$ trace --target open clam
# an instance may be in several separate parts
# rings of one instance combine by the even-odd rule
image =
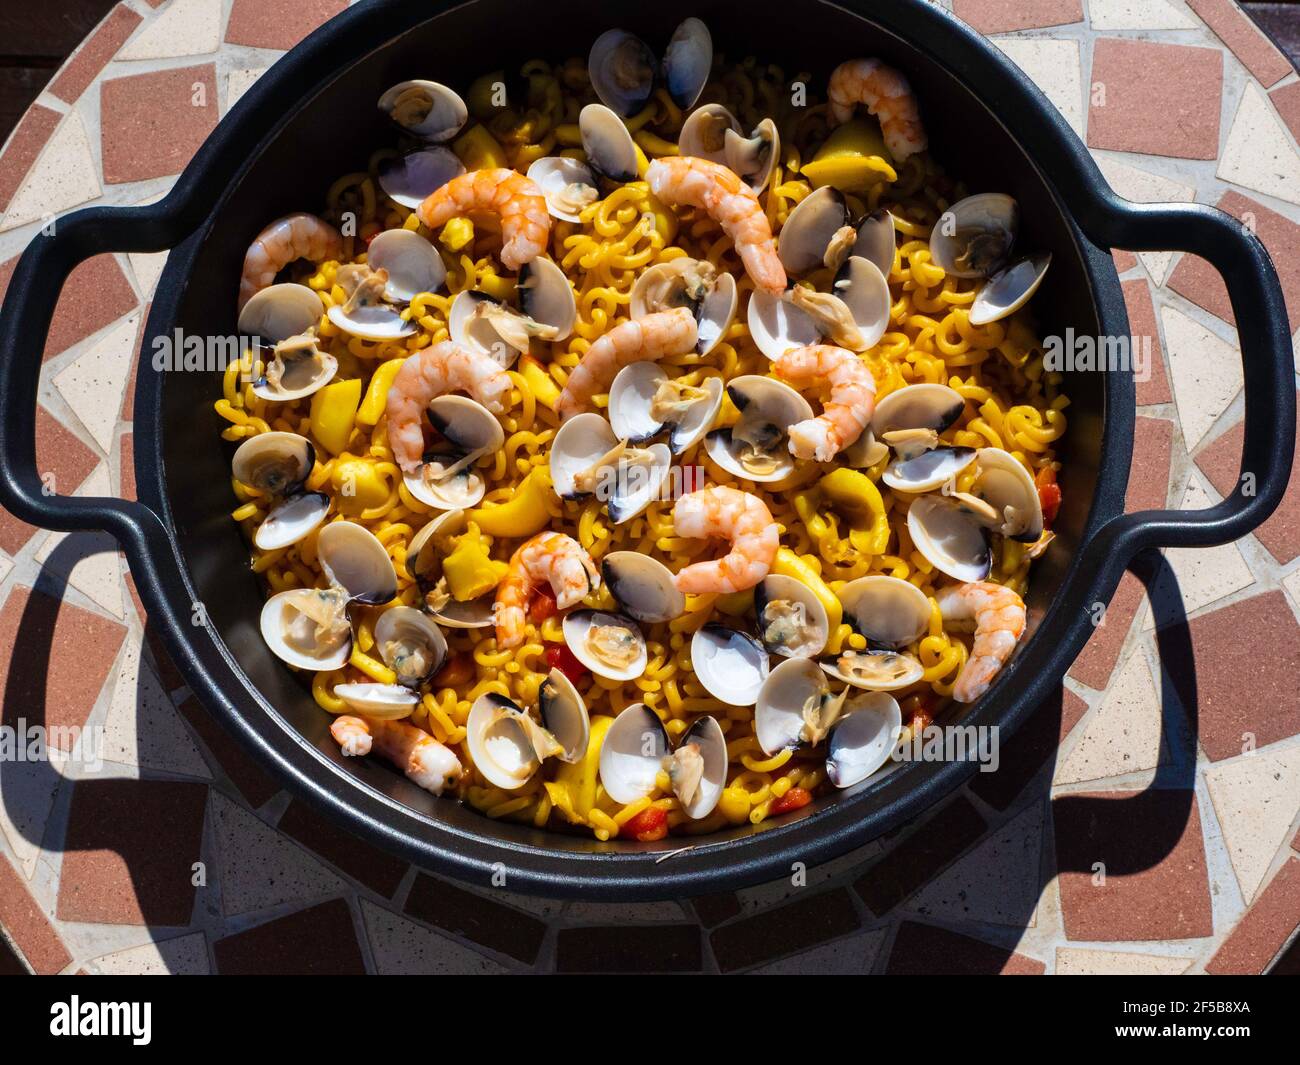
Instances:
[[[318,323],[324,311],[324,305],[319,295],[306,285],[291,283],[278,283],[259,290],[245,304],[239,314],[237,325],[240,333],[258,338],[264,342],[273,344],[304,333]]]
[[[318,528],[328,513],[331,501],[325,493],[305,491],[303,486],[314,465],[315,450],[309,440],[296,434],[283,432],[268,432],[249,437],[236,451],[232,459],[232,474],[237,481],[272,498],[272,505],[254,535],[254,542],[261,550],[274,550],[296,543]]]
[[[400,685],[366,682],[339,684],[333,690],[333,694],[344,701],[349,708],[368,717],[385,720],[394,720],[408,717],[419,702],[419,696],[408,688]]]
[[[317,539],[317,554],[323,570],[332,584],[344,590],[349,600],[371,605],[383,604],[393,599],[397,591],[397,575],[386,549],[369,530],[353,522],[339,520],[322,527]]]
[[[715,623],[707,623],[694,634],[691,645],[691,664],[697,679],[714,698],[732,706],[752,706],[769,672],[768,654],[763,644],[752,635]]]
[[[794,303],[792,289],[777,296],[757,289],[751,293],[747,309],[747,325],[751,336],[759,350],[770,360],[775,360],[792,348],[819,343],[822,338],[821,327],[813,317]]]
[[[651,313],[683,307],[690,309],[695,316],[697,328],[696,354],[707,355],[724,336],[734,320],[738,304],[738,296],[735,279],[730,273],[721,272],[710,262],[683,257],[651,267],[640,274],[632,288],[630,306],[631,318],[639,319]]]
[[[404,475],[405,486],[414,497],[427,505],[440,510],[456,510],[476,505],[485,494],[485,481],[474,468],[479,459],[498,450],[504,442],[504,432],[497,417],[480,404],[467,397],[449,394],[437,397],[430,402],[427,413],[433,427],[439,435],[439,441],[424,455],[421,467]]]
[[[809,587],[797,579],[779,574],[769,574],[753,588],[757,636],[770,653],[793,658],[813,658],[822,652],[829,637],[829,620],[825,607]]]
[[[378,102],[379,110],[406,132],[424,141],[438,143],[450,140],[461,130],[468,118],[468,110],[463,100],[455,91],[440,83],[424,80],[407,80],[394,85],[381,96]]]
[[[377,180],[383,192],[400,205],[415,210],[429,196],[466,170],[463,164],[450,148],[435,146],[420,149],[380,161],[377,170]]]
[[[638,171],[638,155],[636,145],[622,117],[609,107],[593,103],[584,107],[579,115],[579,129],[588,164],[595,173],[615,183],[625,183],[636,179]]]
[[[491,784],[504,790],[515,790],[527,783],[547,758],[556,757],[566,761],[577,760],[585,751],[585,736],[589,729],[585,704],[572,686],[559,688],[554,670],[543,685],[552,684],[546,697],[550,723],[541,723],[507,697],[494,692],[485,693],[472,705],[466,725],[466,739],[475,767]],[[566,736],[562,741],[557,732]]]
[[[902,731],[901,710],[896,700],[885,691],[859,692],[846,700],[841,715],[829,733],[826,769],[828,778],[836,788],[848,788],[868,778],[887,762],[896,748]]]
[[[992,554],[984,524],[988,516],[976,517],[970,507],[962,502],[942,496],[922,495],[911,502],[907,517],[909,533],[917,550],[937,569],[956,580],[966,582],[983,580],[990,573]]]
[[[590,168],[580,160],[564,156],[548,156],[534,160],[526,174],[541,190],[546,200],[549,213],[555,218],[575,223],[579,222],[581,211],[599,198],[599,190],[595,176]]]
[[[585,754],[589,743],[590,729],[589,718],[585,702],[571,680],[559,669],[552,669],[538,689],[538,711],[543,725],[551,734],[562,749],[555,757],[567,763],[577,763]]]
[[[982,326],[1009,316],[1025,305],[1041,284],[1051,263],[1051,253],[1043,253],[1023,258],[991,275],[977,294],[970,311],[971,325]]]
[[[680,155],[705,159],[721,165],[727,165],[727,133],[740,134],[741,126],[729,109],[718,103],[708,103],[696,108],[683,122],[678,138],[678,146]]]
[[[792,658],[777,665],[770,673],[759,692],[754,711],[755,735],[762,750],[770,756],[787,749],[818,744],[825,738],[841,711],[848,689],[832,692],[826,673],[814,662],[804,658]]]
[[[960,394],[946,385],[923,383],[905,386],[886,395],[877,402],[872,420],[872,429],[878,440],[894,432],[920,429],[931,430],[936,436],[949,428],[959,419],[965,408],[965,402]]]
[[[847,582],[837,593],[843,608],[845,620],[874,647],[901,649],[915,642],[927,629],[931,616],[931,601],[919,588],[907,581],[889,575],[870,575]]]
[[[652,444],[648,447],[631,446],[626,438],[620,439],[606,420],[596,413],[583,413],[564,423],[554,438],[550,455],[550,472],[555,490],[562,499],[574,499],[593,494],[603,501],[612,522],[620,524],[636,516],[659,497],[672,468],[672,454],[666,444]]]
[[[364,264],[349,264],[339,268],[337,281],[347,295],[345,301],[328,308],[327,317],[336,327],[350,335],[372,342],[379,342],[400,339],[414,334],[418,327],[415,322],[407,320],[389,301],[388,290],[389,278],[386,270],[373,268]]]
[[[664,80],[669,94],[678,107],[687,110],[694,106],[706,84],[712,68],[713,48],[711,36],[704,21],[691,16],[678,25],[669,41],[662,64]]]
[[[708,377],[698,386],[690,386],[669,377],[661,367],[651,362],[631,363],[619,371],[610,387],[608,408],[610,423],[616,436],[638,445],[666,433],[670,452],[675,455],[681,454],[698,442],[711,427],[721,406],[723,394],[722,379],[716,376]]]
[[[976,453],[974,448],[937,446],[924,449],[912,456],[895,461],[883,472],[882,479],[887,485],[900,491],[918,494],[938,489],[948,483],[975,461]]]
[[[970,494],[992,507],[996,520],[990,527],[995,531],[1023,543],[1035,543],[1042,535],[1044,524],[1041,501],[1034,479],[1022,463],[1004,449],[982,448],[975,453],[976,473]]]
[[[629,117],[639,112],[649,101],[657,81],[658,62],[655,54],[643,40],[621,29],[611,29],[597,37],[588,55],[588,72],[593,88],[603,103],[619,117]]]
[[[384,299],[399,304],[409,303],[417,294],[435,292],[443,286],[446,278],[446,268],[440,255],[429,241],[415,231],[399,228],[382,231],[372,239],[367,250],[367,264],[375,271],[384,271],[386,278],[383,294]]]
[[[809,194],[790,211],[779,235],[778,254],[787,272],[797,277],[826,266],[837,268],[841,264],[827,258],[829,250],[844,247],[846,233],[853,234],[848,206],[844,194],[832,186],[825,185]]]
[[[351,656],[353,639],[351,626],[347,614],[348,592],[339,586],[321,589],[311,588],[293,589],[273,595],[264,604],[260,617],[260,630],[264,640],[275,655],[290,665],[306,671],[328,671],[342,668]]]
[[[448,649],[446,640],[441,630],[421,611],[405,606],[395,606],[384,611],[375,624],[373,632],[375,645],[383,661],[397,676],[398,687],[418,688],[435,674],[446,660]]]
[[[645,672],[648,662],[648,654],[644,635],[634,619],[628,616],[599,610],[582,609],[569,612],[564,618],[562,626],[566,644],[583,665],[599,676],[618,681],[634,680]]]
[[[422,607],[438,624],[453,628],[482,628],[491,625],[494,609],[495,587],[473,598],[461,601],[454,598],[444,577],[443,560],[452,548],[452,540],[467,532],[467,521],[464,510],[457,509],[441,513],[421,529],[411,541],[406,556],[406,568],[409,576],[415,581],[423,596]]]
[[[962,278],[985,278],[997,271],[1007,260],[1017,237],[1019,218],[1018,204],[1011,196],[999,193],[980,193],[954,203],[940,218],[931,232],[930,249],[932,261],[950,275]]]
[[[528,352],[534,339],[549,342],[563,340],[571,334],[577,313],[573,289],[563,271],[550,258],[538,257],[520,268],[515,293],[517,308],[477,289],[461,291],[453,300],[448,317],[449,337],[455,342],[487,354],[505,368],[512,366],[520,353]]]
[[[238,326],[241,332],[254,338],[258,355],[265,365],[262,375],[251,384],[255,394],[268,401],[287,402],[311,395],[333,379],[338,369],[337,358],[320,350],[315,330],[325,309],[319,295],[305,285],[281,282],[260,290],[251,297],[240,312]]]
[[[705,447],[710,458],[730,474],[759,483],[777,481],[789,475],[794,469],[795,460],[788,447],[788,431],[791,425],[814,417],[810,404],[790,386],[771,378],[749,375],[733,379],[727,386],[727,394],[741,416],[732,426],[714,430],[705,436]]]
[[[822,292],[802,284],[796,284],[789,292],[790,302],[813,322],[822,341],[857,352],[866,351],[875,345],[884,334],[889,324],[892,302],[887,281],[878,268],[863,258],[851,255],[840,268],[828,292]]]
[[[908,687],[923,678],[924,669],[919,660],[909,654],[891,649],[869,647],[862,650],[847,648],[837,654],[823,657],[819,664],[828,674],[854,687],[872,691],[892,691]]]
[[[672,789],[686,814],[693,819],[704,818],[715,809],[725,786],[728,760],[724,734],[715,719],[707,715],[697,718],[674,746],[657,715],[639,702],[626,708],[608,729],[601,749],[599,771],[601,783],[608,795],[618,803],[632,803],[652,793],[660,771],[666,772]]]
[[[650,623],[666,622],[680,616],[685,611],[685,597],[676,587],[672,573],[658,560],[635,551],[617,551],[607,554],[601,561],[601,573],[604,582],[624,613],[639,622]]]

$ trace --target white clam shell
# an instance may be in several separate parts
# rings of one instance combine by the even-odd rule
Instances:
[[[367,253],[367,263],[374,270],[385,269],[389,275],[385,290],[385,298],[398,303],[406,303],[421,293],[438,291],[445,282],[446,268],[440,255],[431,243],[418,233],[405,229],[390,229],[377,234],[370,243]]]
[[[899,430],[926,428],[941,433],[957,421],[965,408],[965,402],[960,394],[946,385],[924,383],[906,386],[889,393],[877,402],[872,420],[872,431],[878,439],[886,433]]]
[[[972,325],[982,326],[1009,316],[1026,304],[1040,286],[1051,263],[1051,253],[1045,253],[1021,259],[990,276],[977,295],[970,309],[970,321]]]
[[[312,358],[298,360],[289,365],[278,383],[274,386],[265,374],[251,385],[254,394],[270,402],[287,402],[303,398],[313,394],[333,379],[338,371],[338,360],[328,353],[320,352]],[[262,348],[258,354],[268,369],[275,357],[273,349]]]
[[[648,663],[648,655],[644,635],[635,620],[628,616],[601,610],[582,609],[569,612],[564,618],[562,626],[566,644],[583,665],[596,674],[611,680],[624,681],[633,680],[643,675]],[[633,643],[634,655],[625,666],[613,665],[595,653],[588,643],[588,634],[595,627],[615,627],[626,632]]]
[[[898,490],[916,494],[936,490],[950,481],[976,460],[976,450],[971,448],[942,446],[925,451],[914,457],[895,461],[882,473],[882,480],[889,486]]]
[[[476,505],[487,491],[483,478],[474,469],[475,463],[483,456],[497,451],[504,443],[504,430],[494,414],[476,401],[460,395],[442,395],[430,401],[427,411],[430,422],[447,442],[450,450],[438,457],[449,472],[437,481],[426,480],[423,468],[404,474],[404,483],[412,495],[427,505],[440,510],[462,509]]]
[[[579,212],[573,208],[577,205],[568,196],[568,190],[575,186],[591,190],[598,197],[598,186],[596,178],[591,169],[580,160],[564,156],[548,156],[534,160],[527,172],[527,177],[537,185],[546,199],[549,213],[555,218],[575,223],[580,221]]]
[[[751,293],[747,310],[747,324],[752,338],[759,349],[769,360],[775,360],[792,348],[820,343],[822,332],[812,316],[793,304],[788,291],[778,296],[764,291],[755,290]]]
[[[400,82],[389,89],[379,98],[378,106],[381,111],[408,133],[428,142],[441,142],[449,140],[461,130],[468,118],[468,110],[464,102],[456,92],[443,84],[431,81],[417,79]]]
[[[555,328],[558,332],[551,342],[563,341],[571,335],[577,316],[576,299],[571,282],[562,269],[551,258],[539,256],[519,268],[517,295],[521,311],[539,324]]]
[[[889,325],[892,299],[885,276],[869,261],[856,255],[850,257],[838,273],[833,286],[833,293],[841,298],[849,310],[862,337],[861,343],[853,346],[860,351],[866,351],[879,342]]]
[[[640,319],[648,314],[687,306],[695,314],[697,330],[696,354],[707,355],[720,342],[734,320],[738,305],[738,293],[734,276],[728,273],[717,273],[703,298],[693,299],[687,290],[689,277],[699,266],[698,260],[679,258],[647,268],[638,277],[632,288],[629,310],[633,319]]]
[[[902,731],[901,710],[896,700],[885,691],[863,693],[850,698],[829,734],[826,767],[828,777],[837,788],[848,788],[868,778],[887,763],[896,747]]]
[[[567,676],[559,669],[553,669],[538,688],[538,711],[544,725],[564,750],[556,756],[570,764],[580,761],[586,755],[590,734],[589,717],[585,701]]]
[[[709,395],[686,409],[679,421],[667,423],[656,418],[652,410],[654,395],[668,375],[656,363],[638,361],[623,368],[616,376],[609,393],[609,414],[611,426],[618,437],[639,445],[667,431],[669,449],[673,455],[681,454],[701,440],[711,427],[721,406],[724,386],[720,377],[707,377],[701,386]]]
[[[747,138],[735,130],[727,129],[724,134],[725,162],[729,169],[741,176],[756,194],[761,194],[766,187],[779,159],[780,139],[778,128],[772,119],[765,117]]]
[[[808,586],[795,578],[780,574],[769,574],[754,587],[755,626],[760,640],[769,652],[785,657],[810,658],[820,654],[829,639],[829,620],[825,607]],[[777,608],[778,603],[792,604],[804,619],[796,632],[791,630],[790,619],[778,617]]]
[[[676,587],[672,573],[658,560],[635,551],[618,551],[607,554],[601,561],[602,579],[624,613],[639,622],[650,623],[665,622],[680,616],[685,610],[685,596]]]
[[[335,521],[322,528],[317,539],[317,552],[320,563],[330,581],[344,589],[351,600],[373,605],[389,602],[397,593],[397,575],[387,551],[374,534],[359,524],[348,521]]]
[[[698,680],[713,697],[731,706],[753,706],[770,670],[767,651],[757,639],[743,632],[710,622],[700,628],[693,636],[691,646],[692,667]]]
[[[807,701],[815,697],[824,710],[833,699],[826,672],[814,662],[805,658],[789,658],[772,668],[757,697],[754,714],[754,734],[761,748],[770,757],[784,750],[807,745],[808,739],[803,711]]]
[[[350,312],[345,310],[343,305],[334,305],[328,309],[327,316],[334,325],[348,334],[365,340],[378,342],[405,338],[414,334],[418,328],[415,322],[404,319],[399,312],[387,304],[380,303],[356,308]]]
[[[924,673],[924,668],[914,656],[890,649],[868,649],[860,651],[846,648],[837,655],[827,656],[820,661],[820,667],[830,675],[853,687],[873,691],[893,691],[908,687],[920,680]]]
[[[408,717],[419,702],[419,696],[406,687],[368,682],[336,685],[332,693],[347,703],[350,708],[372,718],[387,720],[395,720]]]
[[[583,147],[589,166],[598,174],[615,183],[624,183],[636,180],[638,169],[638,157],[635,143],[622,118],[613,110],[600,104],[588,104],[579,114],[579,126]]]
[[[350,658],[352,649],[352,637],[350,632],[337,648],[332,650],[326,647],[315,648],[298,646],[287,641],[286,630],[299,614],[294,603],[307,595],[338,595],[331,590],[305,589],[298,588],[275,594],[265,602],[259,620],[262,637],[274,654],[288,664],[307,671],[326,671],[342,668]]]
[[[896,256],[897,239],[893,216],[887,209],[881,208],[865,217],[858,226],[856,239],[851,251],[851,255],[865,259],[873,264],[887,279],[892,270]]]
[[[310,492],[300,492],[283,500],[272,507],[256,531],[254,537],[255,544],[260,550],[271,551],[286,547],[303,539],[320,526],[330,510],[330,497],[324,493]]]
[[[624,804],[634,802],[653,792],[664,758],[670,753],[671,745],[667,732],[657,715],[641,702],[626,707],[607,729],[601,748],[599,762],[599,777],[605,791],[615,802]]]
[[[942,572],[958,581],[969,582],[982,580],[988,575],[991,565],[991,552],[984,528],[970,513],[951,500],[931,495],[915,498],[908,510],[908,529],[915,546],[929,562]]]
[[[991,447],[979,449],[975,456],[976,472],[972,493],[990,504],[1004,518],[997,531],[1018,541],[1026,543],[1035,543],[1043,533],[1044,521],[1039,493],[1033,478],[1023,464],[1005,450]]]
[[[698,18],[690,17],[678,25],[668,44],[663,61],[663,75],[669,94],[677,106],[685,110],[693,106],[703,91],[711,71],[713,59],[713,45],[711,35],[705,23]]]
[[[490,692],[480,697],[472,706],[466,725],[466,741],[475,767],[491,784],[504,790],[515,790],[525,784],[542,764],[534,738],[535,724],[521,708],[503,696]]]
[[[398,675],[398,684],[408,687],[417,687],[429,679],[445,662],[448,651],[446,638],[436,624],[423,612],[407,606],[395,606],[384,611],[375,623],[373,633],[375,644],[384,663]],[[414,645],[423,647],[425,668],[417,673],[411,669],[408,658],[401,657]]]
[[[458,536],[466,530],[467,522],[464,509],[456,509],[443,512],[434,518],[412,538],[406,556],[406,567],[408,574],[426,594],[442,579],[443,553],[436,538],[444,536]],[[473,600],[462,602],[451,599],[440,607],[432,608],[425,600],[425,608],[438,624],[451,628],[482,628],[492,624],[495,595],[494,589]]]
[[[315,460],[315,448],[308,439],[294,433],[274,431],[249,437],[237,449],[232,457],[231,470],[235,480],[272,496],[282,498],[296,492],[311,473]]]
[[[746,375],[733,379],[727,386],[727,393],[741,416],[734,425],[709,432],[705,438],[705,448],[710,458],[726,471],[738,477],[757,483],[766,483],[781,480],[794,470],[795,460],[788,447],[788,429],[795,424],[813,417],[812,407],[797,391],[780,381],[755,375]],[[764,448],[771,456],[774,468],[767,472],[752,472],[740,463],[740,456],[745,447],[744,440],[756,434],[768,441]]]
[[[1019,220],[1018,204],[1011,196],[999,193],[981,193],[966,198],[953,204],[940,218],[931,232],[930,249],[932,261],[949,275],[961,278],[975,278],[986,277],[1004,262],[1016,238]],[[957,260],[970,250],[972,237],[983,243],[961,266]]]
[[[674,753],[674,760],[684,748],[694,745],[703,761],[703,771],[694,793],[689,799],[684,799],[678,781],[673,780],[673,785],[683,809],[690,818],[697,820],[708,816],[716,808],[725,787],[729,761],[724,733],[715,718],[708,714],[696,719],[681,736]],[[670,761],[670,780],[673,775]]]
[[[678,137],[680,155],[705,159],[721,165],[727,165],[727,142],[725,134],[729,131],[739,135],[741,126],[732,113],[722,104],[710,103],[696,108],[684,121]]]
[[[553,439],[549,459],[549,468],[554,489],[561,499],[577,498],[582,494],[574,484],[575,477],[592,466],[604,455],[617,445],[619,438],[605,418],[595,412],[586,412],[573,417],[563,423]]]
[[[378,167],[378,181],[383,191],[397,203],[411,209],[417,209],[425,199],[447,183],[466,171],[457,155],[446,147],[436,146],[421,149],[381,162]]]
[[[237,324],[240,334],[260,337],[264,343],[271,345],[301,334],[318,323],[325,310],[323,302],[317,293],[305,285],[293,283],[280,283],[271,285],[258,291],[249,299],[240,312]]]
[[[823,267],[825,254],[833,236],[849,222],[849,211],[843,194],[832,186],[827,185],[813,191],[791,210],[778,236],[778,254],[787,271],[795,277]]]
[[[659,64],[654,52],[639,38],[621,29],[610,29],[596,38],[588,55],[588,72],[593,88],[606,107],[618,116],[629,117],[640,111],[650,99],[656,83]]]
[[[916,641],[927,629],[931,616],[931,602],[927,595],[910,582],[889,575],[869,575],[848,582],[839,589],[838,596],[843,607],[845,620],[873,645],[900,649]]]

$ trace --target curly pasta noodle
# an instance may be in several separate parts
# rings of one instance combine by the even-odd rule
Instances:
[[[495,788],[473,770],[464,735],[470,706],[489,691],[532,706],[547,671],[546,647],[563,641],[557,617],[530,624],[522,647],[499,651],[490,629],[446,631],[457,682],[425,691],[410,720],[455,750],[467,768],[458,795],[489,816],[541,826],[577,826],[603,840],[651,805],[666,812],[671,831],[697,834],[766,819],[773,804],[796,786],[812,793],[828,786],[820,758],[802,750],[766,757],[753,736],[752,709],[727,706],[708,695],[691,670],[690,637],[716,610],[737,613],[735,597],[689,596],[682,617],[646,628],[649,663],[643,676],[624,684],[593,676],[580,683],[594,721],[642,701],[660,716],[675,741],[700,713],[714,714],[725,733],[731,766],[722,800],[711,816],[691,822],[680,808],[663,773],[655,793],[625,807],[613,802],[592,779],[562,779],[550,763],[516,792]],[[962,191],[926,154],[909,157],[896,176],[848,202],[856,213],[887,206],[896,220],[898,247],[888,279],[895,298],[886,335],[864,357],[877,382],[877,399],[911,383],[947,383],[967,401],[966,411],[948,435],[955,445],[1004,448],[1034,472],[1057,469],[1053,446],[1066,430],[1066,405],[1026,313],[979,328],[968,320],[975,283],[949,277],[929,260],[929,229]],[[644,181],[633,181],[583,209],[578,223],[554,222],[549,252],[575,285],[578,318],[571,337],[552,349],[546,369],[559,387],[597,337],[628,316],[631,288],[640,270],[687,254],[735,275],[743,303],[753,288],[728,238],[706,214],[688,209],[675,216],[654,199]],[[810,489],[825,469],[811,463],[782,483],[740,486],[764,499],[782,530],[781,541],[835,589],[851,579],[881,573],[908,581],[933,598],[937,574],[911,543],[906,527],[907,500],[880,484],[888,537],[884,548],[866,551],[847,521]],[[321,448],[307,486],[333,496],[331,520],[348,519],[369,527],[388,551],[399,575],[398,602],[415,606],[421,597],[403,567],[410,541],[435,513],[406,492],[380,417],[376,425],[355,423],[345,451],[331,458]],[[775,232],[812,188],[800,169],[828,133],[824,102],[791,109],[783,71],[748,60],[717,69],[700,102],[724,102],[747,129],[769,114],[780,126],[784,148],[766,194],[766,212]],[[375,343],[347,337],[323,317],[319,327],[322,348],[339,359],[338,379],[368,380],[378,367],[447,338],[447,312],[456,293],[472,288],[507,297],[515,282],[498,267],[499,225],[474,217],[473,239],[455,252],[443,246],[448,292],[418,294],[404,313],[419,329],[407,339]],[[579,154],[578,110],[592,98],[582,61],[526,64],[530,107],[524,112],[504,109],[486,124],[516,170],[551,152]],[[551,499],[551,516],[598,560],[613,550],[655,553],[673,572],[699,558],[705,545],[673,535],[670,502],[658,502],[622,526],[612,526],[597,502]],[[480,463],[488,505],[510,499],[531,468],[545,465],[558,420],[514,370],[503,447]],[[345,261],[365,262],[365,239],[388,227],[424,231],[413,212],[387,199],[378,188],[377,167],[392,152],[380,152],[366,171],[343,176],[330,188],[323,217],[337,223],[350,212],[359,224],[345,242]],[[248,358],[227,368],[216,407],[229,442],[276,429],[311,436],[310,398],[276,405],[257,397],[249,384],[262,369]],[[922,681],[897,695],[907,721],[930,720],[942,710],[968,653],[968,636],[947,632],[931,597],[932,620],[913,651],[925,667]],[[669,374],[696,385],[708,376],[766,374],[769,364],[749,336],[742,311],[709,356],[685,355],[661,363]],[[312,697],[330,714],[347,709],[332,689],[345,681],[391,680],[392,674],[372,651],[375,608],[362,609],[354,653],[345,668],[311,677]],[[284,550],[252,552],[252,564],[272,591],[324,585],[314,534]],[[661,89],[629,125],[646,155],[674,154],[683,114]],[[1007,540],[994,563],[996,579],[1023,594],[1030,564],[1022,545]],[[233,481],[234,517],[249,538],[267,511],[257,494]],[[330,306],[345,301],[336,276],[342,263],[330,260],[302,279]],[[709,484],[737,484],[696,445],[680,458],[684,466],[703,466]],[[340,478],[361,471],[373,489],[364,499],[339,493]],[[863,638],[841,624],[828,648],[865,647]],[[493,542],[492,557],[507,559],[519,540]],[[588,605],[613,605],[603,588]]]

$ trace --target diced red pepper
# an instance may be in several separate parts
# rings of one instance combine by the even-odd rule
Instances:
[[[771,803],[769,810],[770,815],[778,815],[804,807],[812,801],[812,794],[805,789],[798,787],[792,787],[782,796]]]
[[[435,688],[448,687],[463,687],[471,681],[475,673],[474,662],[471,654],[464,652],[458,652],[451,655],[446,662],[431,680],[431,686]]]
[[[628,820],[620,829],[620,836],[642,842],[650,842],[663,839],[668,833],[667,812],[659,807],[651,806]]]
[[[1045,467],[1038,472],[1035,478],[1043,514],[1045,526],[1050,527],[1057,516],[1062,498],[1062,493],[1055,477],[1055,470],[1050,467]]]
[[[543,586],[534,590],[528,612],[530,620],[539,625],[557,612],[557,606],[555,598],[547,587]]]
[[[562,644],[548,644],[544,653],[549,668],[558,669],[572,682],[576,684],[586,678],[588,671],[568,647]]]

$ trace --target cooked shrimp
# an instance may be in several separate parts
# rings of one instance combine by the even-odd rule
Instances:
[[[498,647],[504,649],[518,647],[525,638],[526,610],[535,586],[547,581],[555,595],[556,606],[562,610],[574,605],[600,585],[599,571],[589,553],[573,537],[553,532],[542,532],[532,537],[516,550],[510,561],[508,570],[496,592],[494,620]]]
[[[885,145],[898,163],[927,147],[927,138],[920,119],[918,103],[907,79],[897,70],[884,64],[879,59],[866,58],[845,61],[831,73],[828,86],[828,96],[832,116],[838,125],[850,121],[856,104],[865,104],[869,112],[879,120]]]
[[[500,217],[503,241],[500,260],[508,269],[516,270],[545,251],[550,233],[550,217],[544,195],[533,181],[510,169],[496,168],[468,172],[453,179],[427,197],[418,208],[419,221],[431,229],[439,228],[452,219],[477,211],[494,212]]]
[[[871,420],[874,409],[875,383],[869,368],[853,351],[829,345],[813,345],[791,349],[774,361],[773,368],[777,374],[795,386],[828,384],[831,391],[820,416],[794,424],[788,431],[790,452],[799,458],[825,462],[856,441]]]
[[[271,285],[278,273],[295,260],[306,259],[314,263],[341,258],[344,252],[343,236],[336,228],[315,215],[304,213],[294,213],[282,217],[268,224],[251,243],[245,255],[238,299],[238,310],[257,292]]]
[[[421,466],[424,452],[423,416],[431,400],[450,391],[463,390],[494,413],[504,410],[504,401],[512,386],[509,376],[490,356],[447,340],[422,350],[405,361],[396,375],[388,393],[386,405],[388,439],[395,459],[403,471],[412,472]]]
[[[986,692],[1014,649],[1025,628],[1026,618],[1025,606],[1020,596],[1008,587],[985,581],[943,587],[935,596],[944,621],[963,622],[974,621],[974,639],[970,655],[957,677],[952,695],[958,702],[968,703],[977,700]]]
[[[360,757],[374,752],[400,769],[417,785],[437,795],[458,782],[463,772],[461,764],[454,753],[427,733],[406,721],[367,718],[351,715],[340,715],[332,722],[330,730],[345,756]]]
[[[749,276],[759,288],[774,295],[784,292],[787,280],[784,268],[778,256],[770,224],[756,193],[734,172],[725,166],[698,157],[679,156],[656,159],[649,166],[645,177],[654,194],[670,205],[687,205],[705,210],[732,240]]]
[[[607,390],[618,371],[630,363],[641,361],[657,361],[661,358],[688,353],[694,348],[697,338],[697,325],[692,313],[687,307],[647,314],[642,318],[621,323],[596,340],[570,374],[555,410],[562,420],[586,408],[594,395]]]
[[[704,539],[725,539],[731,543],[730,551],[719,560],[689,564],[676,575],[675,584],[681,592],[689,594],[726,594],[753,588],[769,573],[779,545],[779,529],[765,503],[755,495],[728,486],[713,486],[681,496],[673,507],[674,530],[679,536]]]

